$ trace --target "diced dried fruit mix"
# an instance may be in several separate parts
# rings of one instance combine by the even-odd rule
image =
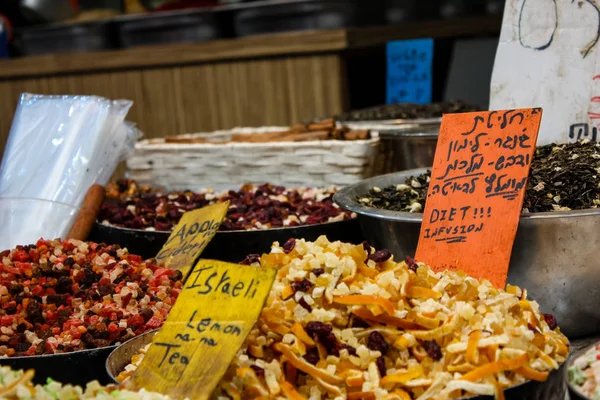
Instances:
[[[530,380],[543,381],[566,360],[570,344],[550,317],[540,313],[537,302],[527,299],[526,291],[509,285],[506,291],[497,289],[485,280],[478,280],[453,271],[435,273],[427,266],[412,259],[400,263],[369,246],[330,242],[322,236],[315,243],[297,239],[289,253],[276,243],[269,254],[263,255],[251,265],[276,268],[278,275],[261,316],[212,397],[237,399],[262,397],[315,398],[444,400],[479,394],[500,397],[501,390]],[[143,357],[138,355],[123,377],[130,374]]]
[[[320,189],[308,188],[292,189],[266,184],[259,186],[245,185],[238,191],[229,191],[218,194],[210,190],[199,192],[188,191],[167,193],[153,192],[145,188],[138,188],[133,181],[122,181],[110,188],[111,193],[120,192],[119,196],[108,199],[102,206],[98,220],[104,224],[136,229],[163,231],[170,231],[179,221],[183,213],[212,204],[229,200],[230,207],[219,229],[223,231],[264,229],[319,224],[353,218],[353,214],[341,209],[331,200],[337,188]]]
[[[96,381],[88,383],[85,389],[79,386],[64,385],[49,378],[45,385],[36,385],[31,381],[36,373],[32,370],[25,371],[19,370],[12,370],[10,367],[4,366],[0,368],[0,398],[10,400],[53,400],[57,399],[70,400],[108,400],[112,399],[127,400],[170,400],[169,396],[147,391],[143,389],[139,391],[121,390],[116,385],[102,386]]]
[[[39,240],[36,244],[21,246],[0,253],[0,356],[27,356],[60,353],[103,347],[122,342],[146,331],[160,327],[181,290],[181,272],[159,267],[115,245],[108,246],[91,242],[50,240]]]
[[[575,359],[569,368],[568,373],[569,382],[585,397],[594,400],[600,398],[600,344],[596,344]]]

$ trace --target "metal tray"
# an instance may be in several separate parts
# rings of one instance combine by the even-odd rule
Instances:
[[[260,254],[269,252],[273,242],[278,241],[281,245],[290,238],[301,238],[312,241],[325,234],[329,240],[338,240],[358,244],[364,240],[357,220],[353,219],[322,224],[263,230],[217,232],[202,254],[203,258],[214,259],[237,263],[243,261],[248,254]],[[114,243],[127,248],[133,254],[137,254],[145,258],[155,257],[169,237],[171,232],[149,231],[107,226],[97,222],[90,236],[90,240],[97,242]]]
[[[20,369],[24,370],[35,369],[34,383],[45,384],[47,379],[51,378],[62,383],[69,383],[75,385],[85,386],[90,381],[97,380],[102,384],[107,384],[112,382],[106,372],[105,366],[105,362],[109,354],[119,346],[109,346],[109,347],[71,352],[69,353],[19,357],[0,358],[0,365],[9,366],[13,369]]]
[[[504,393],[507,400],[565,400],[566,386],[565,363],[557,370],[551,372],[546,382],[539,382],[529,381],[520,385],[506,389]],[[106,361],[106,373],[114,383],[118,383],[116,377],[131,361],[132,356],[136,354],[139,350],[151,342],[157,331],[148,332],[126,342],[111,352]],[[494,396],[473,396],[462,400],[493,400]]]
[[[570,338],[582,337],[600,333],[600,309],[597,304],[600,293],[600,280],[598,273],[600,262],[594,243],[600,243],[600,209],[523,214],[520,219],[517,235],[513,247],[508,278],[508,282],[527,289],[531,297],[537,301],[545,312],[552,313],[557,319],[562,331]],[[334,201],[343,208],[355,212],[366,240],[376,248],[388,248],[397,258],[415,254],[422,220],[422,214],[384,210],[363,206],[355,200],[357,196],[363,196],[374,186],[382,188],[404,182],[406,178],[424,173],[427,169],[418,169],[394,173],[371,178],[343,188],[334,195]]]
[[[19,31],[16,34],[15,44],[21,55],[37,55],[58,53],[81,52],[86,52],[112,49],[118,47],[118,42],[115,34],[114,25],[108,21],[94,21],[78,24],[60,24],[37,28],[30,28]]]
[[[120,17],[115,19],[121,46],[126,48],[144,45],[213,40],[227,36],[221,22],[220,13],[211,9],[191,10],[165,12],[160,12],[149,14]]]
[[[267,1],[253,2],[233,8],[234,29],[237,36],[244,36],[265,33],[319,29],[332,29],[355,26],[376,25],[384,23],[384,11],[383,2],[369,2],[362,0],[283,0],[281,1]]]

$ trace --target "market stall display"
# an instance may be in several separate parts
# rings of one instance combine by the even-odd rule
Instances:
[[[592,208],[579,210],[526,213],[521,215],[517,234],[512,251],[508,282],[522,285],[528,288],[530,296],[553,311],[566,335],[573,338],[598,333],[600,314],[595,299],[600,292],[596,279],[598,264],[594,248],[583,243],[594,243],[600,239],[600,234],[596,228],[600,217],[600,211]],[[390,174],[368,179],[358,184],[349,186],[336,193],[333,200],[347,210],[355,212],[366,239],[374,245],[389,248],[397,258],[415,254],[422,220],[421,210],[424,204],[425,168]],[[394,186],[393,193],[400,193],[393,201],[401,211],[386,210],[368,206],[369,200],[360,202],[374,187],[382,189]],[[561,179],[564,185],[555,186],[551,178],[547,178],[544,187],[561,191],[569,190],[569,184],[579,179],[585,180],[585,173],[568,181]],[[587,197],[575,195],[571,198],[560,198],[561,205],[580,201]],[[590,194],[595,192],[598,182],[584,186]],[[525,199],[525,204],[541,197],[532,197],[528,189]],[[540,182],[534,182],[532,177],[530,183],[537,187]],[[407,191],[403,190],[405,186],[411,187]],[[571,190],[579,187],[574,184]],[[552,164],[547,161],[541,164]]]
[[[314,242],[298,240],[281,245],[275,243],[271,251],[252,262],[253,266],[277,268],[279,273],[261,317],[214,394],[232,398],[250,398],[280,394],[294,398],[317,396],[328,398],[345,397],[351,399],[382,397],[436,399],[462,398],[470,395],[499,396],[498,392],[505,389],[508,396],[518,398],[535,393],[536,398],[555,398],[565,390],[564,376],[558,370],[569,354],[569,344],[551,315],[541,313],[536,302],[527,299],[527,291],[511,285],[505,291],[494,288],[489,282],[477,280],[455,272],[434,273],[425,265],[410,259],[397,263],[388,250],[377,250],[366,244],[356,245],[330,241],[322,237]],[[127,378],[144,355],[138,354],[120,378]]]
[[[403,121],[418,120],[416,121],[435,119],[440,120],[443,114],[478,111],[478,107],[473,106],[460,101],[449,101],[430,104],[423,104],[403,103],[382,105],[343,113],[336,116],[339,121],[348,122],[379,121],[389,121],[398,120]]]
[[[68,385],[64,385],[59,382],[49,379],[43,384],[34,384],[35,370],[14,370],[9,367],[0,367],[0,395],[3,399],[14,400],[28,399],[45,400],[63,399],[78,400],[92,399],[101,400],[117,399],[124,400],[170,400],[169,396],[164,395],[157,393],[149,392],[143,389],[137,392],[121,389],[114,385],[102,386],[96,381],[92,381],[83,388],[79,386]]]
[[[148,257],[155,256],[168,238],[173,227],[185,212],[219,202],[230,201],[229,211],[220,226],[219,231],[204,252],[204,257],[236,262],[243,260],[248,254],[267,251],[274,241],[284,242],[293,237],[300,237],[313,240],[325,233],[331,238],[358,243],[362,242],[362,235],[353,214],[338,207],[332,200],[336,187],[322,189],[312,188],[287,189],[281,186],[265,184],[259,186],[245,185],[236,191],[232,190],[220,193],[211,190],[170,192],[158,191],[140,185],[130,180],[121,182],[108,188],[109,195],[115,196],[106,200],[102,207],[93,238],[98,241],[119,243],[136,253]]]
[[[108,352],[93,351],[116,345],[144,332],[160,327],[182,288],[180,272],[161,268],[115,245],[108,246],[91,242],[50,240],[40,240],[35,244],[17,247],[1,253],[0,291],[2,306],[0,345],[0,363],[26,369],[36,367],[39,373],[72,382],[73,377],[80,382],[90,377],[85,372],[97,378],[102,364],[93,366],[92,355],[96,355],[101,363]],[[75,378],[68,369],[48,370],[57,364],[66,363],[77,359],[77,353],[82,353],[81,357],[89,364]]]

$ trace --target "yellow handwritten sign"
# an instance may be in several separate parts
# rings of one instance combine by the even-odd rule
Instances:
[[[228,202],[219,203],[191,211],[185,213],[156,257],[159,264],[172,269],[180,270],[185,278],[199,256],[206,246],[214,236],[227,212],[230,203]]]
[[[200,260],[195,266],[164,325],[154,338],[153,343],[131,380],[134,389],[143,388],[179,398],[207,399],[211,394],[224,374],[258,318],[268,295],[277,271],[273,269],[252,267],[211,260]]]

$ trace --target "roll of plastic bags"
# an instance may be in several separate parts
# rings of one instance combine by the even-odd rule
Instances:
[[[59,232],[65,235],[73,221],[74,215],[67,213],[70,219],[65,222],[62,227],[56,227],[57,219],[51,215],[59,209],[64,210],[66,205],[77,209],[81,204],[89,187],[95,183],[105,185],[113,174],[118,164],[132,149],[135,142],[141,135],[134,125],[123,121],[133,102],[124,100],[114,101],[94,96],[49,96],[24,93],[21,97],[13,121],[0,170],[0,198],[22,199],[32,199],[11,216],[10,221],[21,221],[21,228],[4,226],[5,221],[0,221],[2,234],[9,229],[21,229],[31,241]],[[35,199],[57,203],[56,210],[46,204],[42,207],[35,203]],[[21,234],[13,230],[13,236],[23,238]],[[1,241],[0,247],[7,248]],[[56,225],[49,228],[48,224]],[[5,214],[1,220],[6,220]]]

